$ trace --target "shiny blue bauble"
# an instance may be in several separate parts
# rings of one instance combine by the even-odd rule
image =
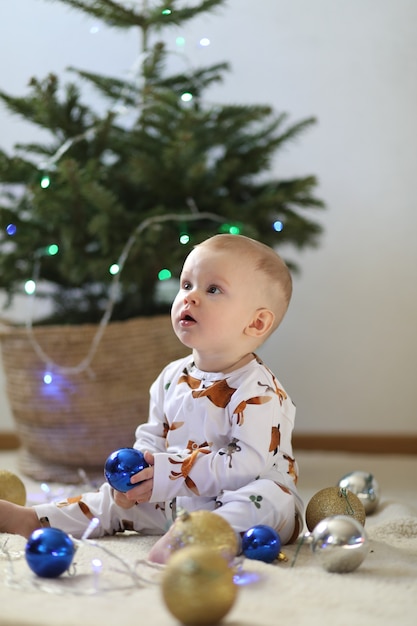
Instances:
[[[242,538],[242,552],[246,558],[270,563],[277,559],[281,549],[281,543],[279,535],[272,527],[265,525],[256,525],[246,531]]]
[[[148,466],[148,463],[145,461],[143,453],[133,448],[122,448],[112,453],[105,462],[104,473],[106,479],[111,486],[118,491],[125,492],[133,488],[140,483],[132,484],[130,478]]]
[[[30,568],[37,576],[47,578],[54,578],[59,576],[69,568],[72,562],[75,552],[75,546],[73,542],[67,534],[58,528],[41,528],[36,530],[30,535],[25,548],[25,554],[26,560]]]

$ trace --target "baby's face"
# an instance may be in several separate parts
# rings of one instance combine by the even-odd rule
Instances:
[[[260,290],[253,270],[247,259],[237,258],[231,252],[212,250],[208,247],[201,247],[192,251],[185,261],[180,281],[180,288],[172,307],[172,321],[174,330],[184,345],[197,350],[227,353],[229,349],[233,355],[243,337],[243,330],[251,321],[254,311],[260,307]]]

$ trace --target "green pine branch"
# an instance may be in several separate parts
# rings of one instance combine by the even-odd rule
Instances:
[[[76,322],[99,321],[106,303],[111,282],[109,266],[116,263],[128,239],[142,221],[154,216],[195,214],[195,210],[219,216],[219,221],[199,220],[167,221],[145,231],[134,241],[120,277],[120,292],[112,319],[123,319],[142,314],[154,314],[170,306],[157,301],[158,271],[165,266],[177,277],[185,255],[195,243],[218,232],[228,232],[231,227],[278,248],[284,244],[300,248],[319,245],[322,227],[315,214],[325,206],[316,195],[318,183],[313,174],[287,179],[271,172],[274,159],[289,144],[299,139],[316,121],[312,117],[293,123],[287,113],[275,113],[269,105],[209,104],[204,99],[207,88],[224,79],[227,62],[173,74],[167,72],[168,53],[162,41],[148,47],[147,36],[175,23],[181,24],[196,15],[222,6],[223,0],[194,2],[192,6],[170,2],[171,13],[163,14],[167,4],[160,2],[132,7],[108,0],[58,0],[72,8],[112,23],[115,28],[136,27],[142,34],[145,47],[140,70],[135,77],[121,78],[70,68],[77,81],[66,83],[53,74],[31,79],[26,96],[16,97],[0,90],[0,100],[9,111],[47,132],[45,140],[16,145],[12,155],[0,150],[0,288],[6,290],[10,303],[31,275],[37,259],[46,288],[39,287],[38,297],[49,297],[52,289],[55,321]],[[84,80],[95,88],[106,105],[104,113],[98,113],[83,97],[81,86]],[[195,97],[185,105],[179,96],[188,90]],[[179,235],[185,231],[191,239],[187,245],[179,245]],[[51,256],[44,252],[53,243],[59,246],[58,254]],[[129,110],[129,123],[120,114],[119,106]],[[10,236],[6,230],[10,223],[16,227],[16,235]],[[277,219],[284,225],[279,233],[272,226]]]

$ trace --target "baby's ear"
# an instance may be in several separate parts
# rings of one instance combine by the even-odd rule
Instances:
[[[262,338],[266,336],[270,331],[273,325],[275,319],[275,315],[270,309],[263,308],[256,311],[250,324],[246,327],[245,332],[248,335],[253,337]]]

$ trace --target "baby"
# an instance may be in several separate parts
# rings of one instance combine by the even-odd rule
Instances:
[[[148,422],[137,427],[134,447],[144,452],[149,466],[130,479],[136,486],[125,493],[117,492],[106,482],[99,490],[60,502],[24,507],[0,500],[0,531],[28,536],[37,528],[44,526],[58,527],[75,537],[81,537],[93,517],[100,521],[92,536],[96,537],[128,530],[160,535],[149,555],[150,560],[164,564],[170,555],[170,529],[178,510],[210,510],[226,519],[238,534],[258,524],[270,525],[279,533],[282,544],[295,541],[301,529],[303,506],[296,489],[297,467],[292,450],[291,437],[294,424],[295,406],[274,375],[255,353],[281,322],[287,310],[292,292],[291,276],[285,264],[276,252],[259,242],[243,236],[222,234],[210,238],[195,247],[186,258],[181,274],[179,291],[173,303],[171,314],[173,329],[183,344],[191,349],[191,355],[168,364],[151,386]]]

